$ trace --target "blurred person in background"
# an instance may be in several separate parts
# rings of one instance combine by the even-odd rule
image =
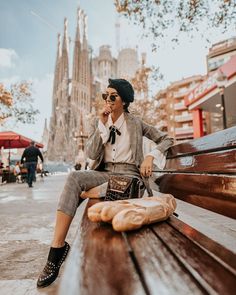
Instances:
[[[35,178],[35,174],[38,160],[38,156],[40,158],[43,163],[44,160],[42,154],[39,149],[35,146],[35,142],[33,141],[31,141],[30,146],[25,149],[23,153],[21,159],[21,163],[23,164],[24,162],[26,169],[27,167],[27,182],[29,187],[33,187],[32,183]]]

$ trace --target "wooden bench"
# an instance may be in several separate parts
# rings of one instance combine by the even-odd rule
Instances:
[[[170,217],[167,221],[154,224],[133,232],[119,233],[113,231],[112,227],[108,224],[90,222],[87,217],[87,208],[98,201],[92,200],[85,200],[77,210],[80,218],[78,231],[66,264],[60,285],[59,294],[97,294],[108,295],[153,294],[163,295],[168,294],[235,294],[236,286],[236,253],[210,238],[174,216]],[[157,183],[160,185],[161,191],[171,193],[177,198],[228,216],[235,217],[236,183],[235,173],[236,169],[236,127],[224,131],[172,147],[169,152],[165,170],[158,173]]]
[[[177,145],[171,148],[168,154],[168,159],[166,164],[165,171],[159,171],[159,176],[156,182],[159,185],[162,192],[167,192],[182,200],[229,217],[236,219],[236,126],[228,129],[182,144]]]

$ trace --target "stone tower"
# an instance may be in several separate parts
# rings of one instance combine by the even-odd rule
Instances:
[[[77,25],[75,38],[74,45],[73,66],[71,84],[70,111],[69,109],[70,117],[69,125],[70,127],[69,134],[69,138],[74,140],[75,144],[70,144],[67,158],[73,162],[77,155],[79,151],[78,140],[78,134],[84,133],[81,136],[85,136],[88,128],[86,120],[87,116],[90,112],[91,108],[91,81],[90,64],[88,43],[87,34],[87,18],[84,12],[80,8],[77,11]],[[82,120],[84,126],[83,131],[81,124]],[[80,40],[82,35],[82,41]]]
[[[100,85],[101,90],[104,91],[107,86],[108,80],[110,78],[116,78],[117,76],[117,60],[113,57],[112,56],[111,50],[109,45],[104,45],[99,48],[99,55],[93,59],[93,72],[95,81],[99,83]]]
[[[61,148],[65,146],[65,142],[68,142],[68,123],[69,95],[69,58],[68,45],[67,22],[67,18],[64,21],[64,32],[62,48],[61,49],[60,42],[60,34],[58,37],[58,46],[54,77],[53,94],[53,101],[52,114],[50,124],[50,132],[48,148],[48,159],[55,161],[66,161],[66,155],[67,151]]]
[[[136,72],[139,67],[138,55],[136,50],[131,48],[124,48],[119,52],[117,62],[117,75],[119,78],[123,78],[129,80],[130,80],[134,77]]]
[[[52,114],[50,124],[50,131],[47,156],[50,161],[61,161],[74,163],[75,159],[79,152],[78,139],[78,134],[81,134],[80,125],[82,119],[84,128],[83,133],[87,133],[87,128],[86,119],[91,109],[91,84],[90,63],[87,34],[87,22],[85,13],[81,9],[77,9],[77,25],[74,43],[72,67],[72,76],[70,80],[69,65],[69,52],[68,43],[67,20],[64,21],[64,32],[62,48],[60,42],[60,34],[58,37],[58,44],[56,61],[54,77]],[[81,32],[81,26],[82,28],[82,35]]]
[[[43,151],[43,152],[47,152],[47,148],[49,137],[49,131],[47,125],[47,119],[45,119],[45,121],[43,133],[41,141],[44,146]]]

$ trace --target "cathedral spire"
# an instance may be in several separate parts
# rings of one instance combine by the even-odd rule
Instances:
[[[47,149],[49,138],[49,131],[47,125],[47,120],[45,117],[45,121],[43,133],[41,142],[42,142],[44,146],[43,151],[47,151]]]
[[[73,63],[72,82],[72,93],[74,92],[75,88],[77,88],[78,84],[76,87],[75,82],[80,82],[80,78],[81,74],[80,72],[81,58],[81,50],[80,31],[80,23],[82,12],[82,11],[79,7],[77,10],[77,24],[75,40],[74,44]],[[78,92],[77,89],[76,91]]]
[[[77,21],[76,36],[75,41],[80,42],[80,23],[82,12],[82,11],[79,7],[77,10]]]
[[[56,89],[55,90],[57,89],[58,84],[60,80],[60,67],[61,51],[61,35],[62,34],[58,33],[57,40],[57,53],[55,66],[54,81],[54,85]]]
[[[58,41],[57,46],[57,53],[56,62],[58,62],[60,57],[61,57],[61,35],[62,34],[58,33],[57,40]]]
[[[68,26],[68,21],[66,17],[64,20],[64,31],[63,44],[62,51],[68,51],[68,28],[67,30]]]
[[[64,20],[64,34],[63,39],[62,50],[61,61],[60,68],[61,76],[60,74],[61,81],[69,79],[69,60],[68,43],[68,34],[67,30],[68,22],[66,17]]]
[[[87,40],[88,36],[87,38],[88,34],[87,29],[87,15],[83,12],[82,11],[82,15],[83,29],[83,49],[87,50],[88,48],[88,40],[87,42],[88,38]]]
[[[47,118],[45,118],[44,129],[45,130],[47,130]]]

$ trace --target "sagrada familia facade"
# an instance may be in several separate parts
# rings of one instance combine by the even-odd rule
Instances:
[[[78,147],[86,136],[87,132],[87,117],[91,110],[91,91],[92,87],[90,55],[89,52],[87,32],[87,17],[82,9],[78,9],[77,14],[77,25],[75,38],[72,42],[74,43],[73,53],[72,74],[70,78],[69,63],[69,43],[67,27],[67,18],[64,22],[64,33],[61,47],[61,37],[59,33],[58,38],[57,54],[55,67],[53,91],[52,104],[52,113],[50,121],[50,129],[47,153],[47,157],[49,161],[70,162],[75,162],[76,157],[78,154]]]

